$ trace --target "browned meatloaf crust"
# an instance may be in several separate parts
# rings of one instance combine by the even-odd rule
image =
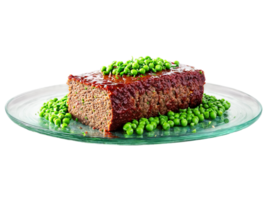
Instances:
[[[122,77],[113,75],[103,75],[100,71],[96,72],[86,73],[79,76],[70,75],[68,79],[69,91],[68,97],[69,111],[72,115],[74,119],[78,119],[82,123],[98,129],[102,131],[111,131],[122,127],[127,122],[145,117],[157,116],[159,112],[164,115],[169,111],[178,111],[180,108],[195,107],[201,103],[204,89],[205,79],[203,70],[196,70],[192,67],[187,65],[181,65],[177,68],[154,73],[151,72],[147,74],[134,77],[128,77],[124,75]]]

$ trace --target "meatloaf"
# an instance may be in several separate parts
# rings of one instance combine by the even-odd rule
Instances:
[[[68,77],[69,92],[68,97],[68,108],[74,119],[78,119],[82,123],[103,131],[112,131],[121,128],[127,122],[144,117],[147,118],[165,114],[170,110],[175,112],[188,107],[196,107],[202,102],[205,80],[205,76],[203,70],[196,70],[194,67],[180,64],[179,68],[172,68],[169,70],[164,70],[156,73],[150,72],[144,75],[139,75],[135,77],[129,76],[104,75],[99,71],[91,72],[76,76],[72,75]]]

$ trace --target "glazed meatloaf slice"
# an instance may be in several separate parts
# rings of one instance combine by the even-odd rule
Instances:
[[[112,131],[121,128],[127,122],[137,119],[157,116],[159,114],[165,114],[170,110],[175,112],[188,107],[196,107],[202,102],[205,80],[204,72],[201,70],[195,70],[193,66],[181,65],[177,68],[173,68],[155,73],[150,73],[143,75],[139,75],[135,77],[109,75],[103,75],[100,71],[83,74],[79,76],[70,75],[67,84],[69,85],[68,104],[69,111],[76,120],[76,118],[82,123],[103,131]]]

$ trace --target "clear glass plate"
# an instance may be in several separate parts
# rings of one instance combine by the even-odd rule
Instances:
[[[181,142],[204,139],[225,135],[234,132],[238,131],[247,127],[254,123],[260,116],[262,112],[262,106],[256,99],[249,95],[237,90],[230,88],[213,84],[205,84],[205,93],[216,96],[218,98],[223,98],[231,102],[231,108],[222,116],[215,119],[210,122],[206,120],[195,127],[197,129],[197,133],[192,133],[191,127],[174,127],[167,131],[160,130],[158,129],[152,132],[146,132],[141,136],[134,134],[130,136],[123,134],[123,131],[115,131],[110,133],[104,134],[100,132],[73,120],[71,120],[70,126],[66,130],[62,130],[46,120],[39,117],[38,112],[43,103],[55,97],[60,98],[64,96],[68,93],[68,85],[57,85],[31,91],[17,96],[8,101],[6,105],[6,112],[12,121],[21,126],[29,130],[43,134],[60,138],[84,142],[110,144],[131,145],[155,144]],[[227,118],[229,121],[227,124]],[[86,134],[83,132],[89,132]]]

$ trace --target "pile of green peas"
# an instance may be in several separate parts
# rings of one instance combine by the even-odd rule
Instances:
[[[206,119],[214,120],[218,116],[222,116],[224,112],[230,108],[231,106],[230,102],[229,102],[224,99],[218,99],[214,96],[210,96],[204,93],[202,100],[202,104],[195,108],[179,109],[179,112],[177,113],[170,111],[165,115],[161,115],[160,112],[158,117],[142,118],[138,121],[139,120],[134,120],[131,122],[127,122],[123,127],[123,129],[127,135],[132,135],[135,131],[137,135],[142,135],[145,130],[149,132],[161,127],[164,130],[168,130],[172,127],[177,126],[184,126],[182,127],[189,126],[194,127],[200,122],[204,121]],[[192,133],[196,133],[196,129],[192,129]]]
[[[104,66],[102,67],[101,72],[105,75],[113,74],[114,75],[118,75],[123,76],[121,75],[133,76],[145,74],[149,72],[156,72],[164,70],[169,69],[172,67],[179,67],[179,62],[175,61],[172,63],[168,61],[161,58],[159,58],[153,59],[149,56],[144,57],[146,58],[140,57],[134,60],[129,60],[124,63],[125,62],[119,61],[115,61],[111,63],[108,67]]]
[[[55,98],[44,103],[40,110],[39,115],[40,117],[44,118],[57,126],[58,126],[64,129],[65,128],[69,125],[71,118],[72,120],[72,115],[69,113],[68,112],[67,95],[62,98],[63,99],[57,100],[59,99]]]

